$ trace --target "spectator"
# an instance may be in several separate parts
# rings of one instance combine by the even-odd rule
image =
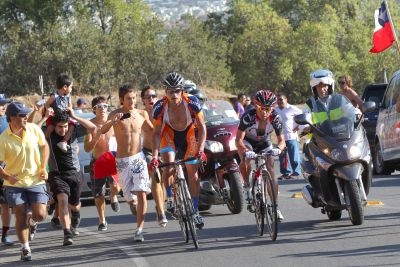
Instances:
[[[341,94],[345,96],[350,100],[354,107],[359,108],[362,112],[362,108],[363,102],[356,92],[353,88],[352,79],[349,75],[344,75],[340,76],[338,81],[340,89],[339,95],[340,94]]]
[[[4,180],[0,178],[0,202],[1,214],[2,230],[1,243],[7,246],[12,246],[13,244],[12,240],[9,238],[8,233],[10,227],[12,210],[8,205],[6,197],[5,190],[3,187]],[[6,105],[10,100],[6,99],[4,94],[0,94],[0,134],[5,131],[8,127],[8,123],[5,114],[6,109]]]
[[[236,112],[239,118],[241,118],[244,112],[244,108],[243,106],[246,98],[245,94],[241,93],[239,93],[237,97],[237,99],[235,103],[234,104],[234,109]]]
[[[300,166],[299,145],[297,132],[298,130],[298,125],[294,121],[295,116],[302,113],[300,109],[293,105],[289,104],[287,98],[283,93],[278,96],[278,107],[274,109],[280,116],[282,120],[282,125],[284,137],[287,149],[287,153],[282,153],[280,157],[280,168],[281,176],[277,179],[282,180],[283,178],[288,179],[297,179],[301,172]],[[285,160],[288,160],[287,164],[285,164]],[[287,159],[286,154],[288,157]]]
[[[245,112],[249,110],[250,109],[254,108],[254,104],[253,106],[252,101],[250,97],[248,96],[247,96],[244,104],[244,108]]]
[[[7,191],[7,200],[10,206],[14,206],[16,220],[15,225],[17,236],[22,246],[21,251],[21,260],[26,261],[31,261],[31,252],[28,241],[33,239],[33,234],[36,229],[36,222],[45,220],[47,213],[46,206],[48,199],[45,182],[47,175],[46,167],[49,155],[49,148],[42,131],[37,125],[27,122],[27,116],[32,110],[25,107],[22,103],[16,102],[12,102],[7,106],[6,115],[9,126],[0,136],[0,162],[5,162],[5,168],[0,167],[0,175],[4,180],[4,186]],[[28,207],[32,212],[27,212]]]
[[[78,98],[77,103],[76,101],[76,106],[77,106],[75,110],[73,111],[76,113],[83,113],[83,109],[86,109],[87,107],[87,101],[83,98]]]

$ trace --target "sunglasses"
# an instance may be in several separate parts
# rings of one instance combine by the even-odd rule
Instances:
[[[271,109],[271,107],[264,107],[257,105],[256,106],[259,111],[264,111],[269,112]]]
[[[182,92],[182,89],[176,89],[174,90],[167,90],[167,94],[171,94],[170,95],[174,94],[178,94]]]
[[[339,84],[342,85],[343,85],[347,83],[344,81],[339,81]]]
[[[17,114],[17,116],[21,118],[24,118],[28,115],[26,114]]]
[[[147,100],[153,99],[158,97],[157,96],[156,94],[152,94],[153,95],[144,96],[143,98]]]
[[[94,106],[96,108],[107,109],[109,105],[108,104],[100,103],[102,104],[98,104]]]

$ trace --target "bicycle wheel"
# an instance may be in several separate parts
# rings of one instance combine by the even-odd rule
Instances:
[[[255,213],[256,225],[260,236],[263,236],[264,232],[264,204],[262,196],[262,192],[261,189],[264,188],[263,183],[263,179],[260,179],[260,177],[255,177],[252,189],[253,200],[253,204],[255,209]]]
[[[180,185],[179,187],[182,193],[182,196],[183,204],[185,212],[185,218],[190,231],[193,242],[194,245],[197,250],[199,246],[198,242],[198,238],[194,221],[193,219],[194,209],[193,205],[187,185],[185,180],[181,180],[179,181]]]
[[[275,194],[274,190],[273,181],[268,171],[264,170],[262,173],[262,179],[264,183],[263,192],[263,199],[265,204],[264,206],[266,211],[265,213],[267,228],[269,232],[270,238],[274,241],[276,240],[278,231],[277,208]]]
[[[186,219],[183,202],[183,195],[180,189],[177,190],[176,201],[176,211],[178,218],[179,223],[185,242],[188,243],[189,241],[189,234],[188,223]]]

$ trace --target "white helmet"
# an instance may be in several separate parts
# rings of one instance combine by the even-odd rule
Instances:
[[[318,98],[318,94],[316,90],[316,86],[321,83],[329,85],[328,86],[328,93],[329,95],[333,94],[334,90],[334,78],[333,74],[330,70],[322,69],[321,70],[317,70],[311,73],[310,78],[310,84],[312,91],[313,95]]]
[[[197,87],[195,83],[193,81],[189,80],[185,80],[183,83],[183,87],[186,92],[190,93],[190,91],[198,89],[197,88]]]

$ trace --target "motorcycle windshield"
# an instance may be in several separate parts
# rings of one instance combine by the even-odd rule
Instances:
[[[230,103],[226,101],[222,100],[209,100],[211,101],[206,101],[203,106],[203,110],[206,124],[206,126],[211,126],[223,124],[228,123],[239,123],[239,119],[235,111]]]
[[[342,140],[350,139],[351,136],[354,130],[354,125],[356,121],[356,116],[355,109],[350,101],[344,96],[339,94],[335,94],[330,96],[327,101],[325,105],[317,105],[317,111],[320,123],[316,125],[323,133],[339,141]]]

